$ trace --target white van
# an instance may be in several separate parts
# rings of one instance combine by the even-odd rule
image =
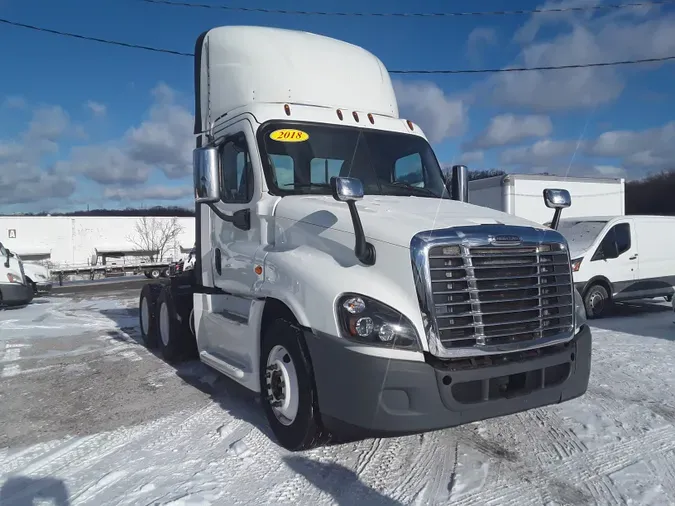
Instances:
[[[659,297],[671,300],[675,291],[675,217],[634,215],[634,216],[568,218],[561,220],[558,229],[568,240],[575,286],[583,296],[588,318],[600,317],[606,314],[612,302]]]
[[[27,304],[31,302],[34,296],[33,287],[27,282],[22,261],[14,255],[0,243],[0,306],[14,306]]]

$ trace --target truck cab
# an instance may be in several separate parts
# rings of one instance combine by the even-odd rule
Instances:
[[[5,306],[20,306],[30,303],[34,297],[34,293],[32,285],[28,283],[24,270],[23,262],[0,242],[0,307]]]
[[[307,32],[241,26],[212,28],[198,38],[195,53],[195,124],[194,177],[196,209],[196,268],[172,279],[168,285],[147,285],[140,294],[141,332],[149,346],[158,346],[168,361],[191,355],[260,395],[269,424],[282,447],[299,451],[330,439],[408,434],[449,427],[571,399],[586,392],[590,370],[591,338],[579,296],[574,290],[567,243],[559,232],[511,215],[467,203],[466,167],[456,167],[452,186],[446,185],[437,157],[418,124],[399,116],[395,94],[386,68],[378,58],[358,46]]]

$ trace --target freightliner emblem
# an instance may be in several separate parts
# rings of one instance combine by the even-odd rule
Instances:
[[[488,239],[490,243],[503,244],[520,244],[522,241],[520,237],[515,235],[498,235],[496,236],[489,236]]]

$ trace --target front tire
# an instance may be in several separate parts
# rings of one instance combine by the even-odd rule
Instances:
[[[281,446],[291,451],[303,451],[321,444],[324,438],[321,426],[312,371],[308,356],[303,348],[302,333],[299,328],[284,319],[277,319],[268,328],[263,337],[260,358],[260,375],[261,401],[268,421],[274,434]]]
[[[610,297],[605,287],[597,283],[589,288],[584,297],[584,302],[588,319],[599,318],[607,315],[610,310],[612,302]]]

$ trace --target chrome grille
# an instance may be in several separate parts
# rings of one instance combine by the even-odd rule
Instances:
[[[574,315],[573,285],[568,252],[563,241],[509,246],[475,245],[470,244],[434,245],[428,249],[428,266],[436,328],[441,345],[448,350],[457,348],[510,345],[548,338],[573,331]]]

